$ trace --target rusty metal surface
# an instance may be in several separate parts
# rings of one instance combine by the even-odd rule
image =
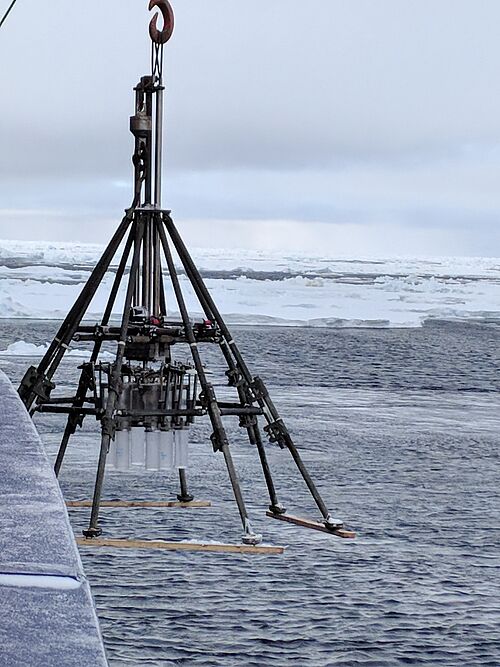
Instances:
[[[159,12],[156,12],[149,25],[149,31],[152,41],[158,44],[164,44],[169,41],[173,33],[174,27],[174,12],[168,0],[151,0],[149,4],[149,10],[151,10],[155,7],[158,7],[163,17],[164,26],[162,30],[159,30],[157,25],[159,14]]]

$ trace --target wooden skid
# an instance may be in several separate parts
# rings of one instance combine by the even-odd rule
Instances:
[[[285,547],[277,546],[243,545],[217,544],[207,543],[173,542],[146,540],[132,540],[110,539],[89,539],[77,536],[76,541],[79,546],[86,547],[128,549],[145,549],[176,550],[206,552],[216,552],[250,554],[284,554]]]
[[[275,514],[267,510],[266,515],[269,517],[300,526],[320,531],[343,538],[355,538],[355,532],[346,529],[328,530],[323,523],[286,514]]]
[[[100,503],[100,507],[117,508],[204,508],[211,507],[211,501],[193,501],[189,502],[167,501],[123,501],[117,500],[115,501],[103,501]],[[66,501],[67,507],[76,508],[92,508],[92,501],[88,500],[82,501]]]

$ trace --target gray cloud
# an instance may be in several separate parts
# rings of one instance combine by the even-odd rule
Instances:
[[[496,228],[500,205],[497,183],[500,158],[500,90],[498,84],[500,5],[494,0],[473,3],[468,0],[379,0],[308,0],[257,0],[249,4],[229,0],[174,0],[178,26],[165,54],[168,86],[165,179],[166,201],[184,220],[271,220],[371,226],[373,236],[389,223],[403,239],[405,230],[421,229],[429,232],[429,252],[433,252],[432,231],[456,241],[456,229],[463,229],[461,252],[500,253]],[[82,4],[53,0],[49,3],[19,2],[0,34],[2,117],[0,124],[0,236],[39,235],[42,218],[46,234],[66,234],[58,221],[65,219],[75,235],[90,241],[77,220],[114,219],[130,201],[131,149],[128,121],[133,105],[131,88],[149,68],[146,1],[112,0]],[[12,214],[22,211],[23,231],[12,227]],[[102,241],[105,237],[102,228],[88,223]]]

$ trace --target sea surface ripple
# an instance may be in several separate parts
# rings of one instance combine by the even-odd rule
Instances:
[[[317,330],[277,328],[239,328],[234,332],[252,368],[264,378],[330,508],[357,532],[357,540],[348,541],[272,521],[265,518],[266,495],[257,457],[235,422],[229,429],[236,464],[255,529],[263,533],[266,543],[288,545],[284,557],[82,549],[84,566],[92,586],[111,666],[298,667],[422,665],[499,667],[500,661],[499,484],[500,330],[495,326],[437,324],[414,330]],[[106,536],[238,542],[242,532],[221,456],[211,453],[207,423],[194,426],[189,484],[198,499],[211,499],[213,508],[194,510],[102,510],[102,523]],[[89,421],[71,445],[61,479],[65,496],[74,499],[91,497],[98,443],[97,425]],[[173,498],[178,493],[175,476],[157,473],[123,474],[108,472],[104,497],[151,500]],[[288,454],[270,446],[268,452],[282,502],[295,514],[318,516]],[[20,338],[40,345],[52,336],[55,323],[4,322],[0,328],[1,349]],[[39,416],[36,421],[50,455],[55,455],[63,426],[58,417]],[[0,361],[3,369],[17,381],[30,360],[12,357]],[[216,351],[206,349],[213,382],[224,391]],[[76,533],[86,526],[87,510],[70,511]],[[75,377],[74,361],[62,365],[63,385]]]

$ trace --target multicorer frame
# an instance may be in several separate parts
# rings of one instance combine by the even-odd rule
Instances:
[[[111,448],[130,432],[145,431],[146,439],[153,434],[160,440],[159,450],[174,434],[181,438],[195,418],[208,415],[213,432],[211,438],[213,449],[223,455],[243,526],[243,543],[257,545],[262,539],[252,529],[233,460],[223,418],[236,415],[259,456],[270,499],[269,515],[342,536],[353,536],[337,521],[333,520],[262,380],[253,376],[188,251],[169,211],[161,207],[163,110],[163,47],[173,33],[174,19],[172,8],[166,0],[151,0],[149,9],[160,8],[164,22],[163,31],[157,28],[158,13],[149,24],[152,43],[152,74],[141,78],[135,89],[135,113],[129,124],[136,143],[133,159],[135,181],[133,202],[39,365],[28,369],[19,388],[19,393],[29,412],[66,414],[67,421],[55,465],[55,473],[59,474],[70,438],[88,415],[94,416],[101,424],[101,442],[89,528],[82,533],[88,538],[100,537],[99,515],[106,462]],[[290,452],[322,516],[322,523],[310,522],[286,515],[285,509],[279,502],[258,423],[259,416],[266,421],[264,430],[271,442]],[[52,395],[56,371],[73,341],[86,341],[94,344],[89,361],[83,364],[75,394],[69,397]],[[219,345],[226,363],[228,383],[237,392],[233,403],[219,401],[214,388],[208,379],[200,354],[200,346],[205,343]],[[123,242],[123,248],[105,310],[97,325],[83,324],[84,316]],[[172,254],[174,248],[204,314],[204,321],[195,322],[190,318]],[[181,321],[169,320],[163,280],[168,275]],[[172,346],[183,344],[190,348],[192,364],[179,364],[172,359]],[[120,325],[113,325],[112,318],[122,282],[127,284]],[[179,501],[188,503],[193,499],[188,490],[185,465],[179,465],[180,488]],[[114,361],[105,361],[103,344],[115,346]]]

